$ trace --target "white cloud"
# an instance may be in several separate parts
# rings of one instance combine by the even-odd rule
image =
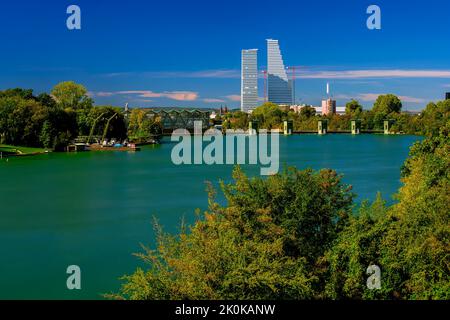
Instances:
[[[346,70],[310,70],[306,67],[297,69],[296,76],[300,78],[307,79],[361,79],[384,78],[450,78],[450,70],[425,70],[403,69],[368,69]],[[239,79],[241,75],[240,70],[236,69],[218,69],[214,70],[184,71],[160,71],[138,72],[119,72],[104,74],[107,77],[134,76],[142,76],[152,78],[206,78],[229,79]]]
[[[227,95],[226,98],[231,101],[238,102],[242,101],[241,100],[241,96],[239,95]]]
[[[377,98],[381,95],[386,94],[384,93],[359,93],[361,94],[352,95],[354,96],[350,95],[343,94],[335,96],[336,99],[345,99],[347,100],[354,99],[366,102],[371,102],[376,101]],[[402,102],[415,103],[423,103],[427,101],[426,99],[408,96],[398,96],[401,101],[402,99]]]
[[[143,90],[131,90],[129,91],[102,92],[95,93],[96,96],[101,97],[108,97],[116,95],[135,95],[141,98],[166,98],[178,101],[193,101],[197,100],[199,96],[197,92],[187,91],[170,91],[158,92]]]
[[[160,71],[138,72],[118,72],[105,74],[104,76],[109,77],[134,76],[138,75],[151,78],[211,78],[232,79],[236,79],[240,78],[240,71],[233,69],[219,69],[215,70],[211,70],[189,71]]]
[[[375,78],[450,78],[450,70],[413,70],[391,69],[386,69],[372,70],[355,70],[333,71],[301,71],[298,73],[298,77],[306,79],[352,79]]]
[[[92,93],[92,95],[100,97],[109,97],[114,95],[114,93],[112,92],[96,92]]]
[[[210,98],[205,98],[201,100],[206,103],[223,103],[226,101],[222,99]]]

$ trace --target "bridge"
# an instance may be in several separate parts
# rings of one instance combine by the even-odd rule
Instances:
[[[205,130],[209,127],[210,117],[210,111],[205,111],[197,109],[169,109],[171,110],[163,109],[140,109],[145,111],[148,118],[153,119],[160,123],[162,127],[164,133],[170,133],[174,130],[179,129],[186,129],[193,132],[195,121],[202,121],[203,130]],[[124,113],[127,118],[130,112],[127,108]]]

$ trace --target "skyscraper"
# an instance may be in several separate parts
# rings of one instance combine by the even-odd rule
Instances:
[[[258,88],[257,84],[258,80],[257,59],[257,49],[250,49],[248,50],[242,50],[241,83],[241,111],[246,112],[251,112],[257,107],[258,103]]]
[[[281,105],[293,105],[292,84],[289,80],[286,71],[283,61],[278,42],[278,40],[269,39],[267,40],[268,62],[268,68],[267,72],[268,76],[268,101]]]

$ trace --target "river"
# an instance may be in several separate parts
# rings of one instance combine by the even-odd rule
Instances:
[[[137,153],[115,152],[56,153],[38,156],[0,160],[0,299],[102,299],[101,294],[116,291],[121,283],[118,279],[121,275],[132,272],[140,263],[131,253],[140,252],[140,243],[151,246],[153,242],[152,217],[156,216],[167,231],[175,232],[183,215],[189,221],[193,221],[195,207],[205,209],[207,202],[204,182],[208,180],[216,183],[219,179],[230,180],[232,166],[228,165],[173,165],[170,156],[173,145],[166,138],[161,145],[145,147]],[[421,137],[413,136],[400,136],[331,134],[325,136],[309,135],[280,136],[280,163],[295,166],[300,169],[310,167],[316,169],[325,167],[332,168],[343,174],[345,182],[353,185],[353,190],[358,196],[357,201],[374,198],[379,190],[390,203],[400,184],[400,167],[408,155],[409,147]],[[66,268],[70,265],[77,265],[81,267],[82,290],[68,290],[66,286]],[[260,167],[246,166],[245,170],[251,175],[258,174]]]

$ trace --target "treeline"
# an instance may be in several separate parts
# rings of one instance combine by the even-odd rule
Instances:
[[[160,136],[163,132],[163,130],[160,117],[155,115],[150,117],[147,111],[143,109],[134,109],[129,113],[128,130],[128,136],[130,141],[141,142],[145,142],[153,138]]]
[[[45,93],[34,95],[32,90],[18,88],[0,91],[0,144],[8,144],[29,147],[42,147],[55,150],[61,150],[72,141],[81,136],[88,137],[92,135],[103,138],[123,140],[128,137],[130,141],[144,142],[162,132],[160,119],[148,117],[146,110],[136,109],[131,110],[126,119],[121,108],[106,106],[93,107],[93,101],[89,96],[86,88],[73,82],[62,82],[54,87],[49,94]],[[378,97],[372,110],[364,110],[358,101],[353,100],[346,104],[346,115],[317,116],[315,109],[309,106],[303,107],[299,113],[283,109],[273,103],[266,103],[259,107],[250,115],[239,111],[227,113],[216,118],[222,121],[224,128],[247,129],[249,121],[257,120],[261,129],[282,129],[284,120],[292,120],[296,131],[317,131],[317,119],[329,119],[328,128],[332,131],[341,131],[350,130],[350,119],[361,119],[361,130],[383,130],[383,120],[393,120],[392,132],[423,135],[435,135],[448,119],[450,111],[450,100],[430,103],[419,116],[401,112],[402,104],[399,98],[393,95],[383,95]]]
[[[86,88],[73,82],[64,82],[55,86],[50,94],[44,93],[34,96],[33,91],[19,88],[0,91],[0,144],[7,144],[31,147],[42,147],[57,150],[62,149],[78,136],[89,136],[94,125],[94,135],[101,135],[105,134],[106,138],[124,139],[127,135],[124,116],[121,109],[108,106],[102,107],[93,107],[93,101],[88,95]],[[108,121],[113,116],[109,124],[104,133]]]
[[[153,249],[147,249],[138,256],[149,265],[147,270],[139,268],[131,275],[124,277],[124,283],[119,293],[107,296],[122,299],[365,299],[450,299],[450,293],[450,231],[448,208],[450,202],[449,173],[449,128],[448,122],[438,134],[414,145],[402,170],[402,186],[398,192],[396,205],[387,206],[380,195],[373,203],[365,202],[356,209],[351,186],[342,183],[342,176],[327,168],[319,171],[290,169],[266,179],[248,177],[237,167],[233,174],[234,182],[229,184],[222,183],[221,188],[227,201],[225,207],[215,201],[216,191],[209,187],[209,209],[198,217],[197,221],[191,226],[182,225],[179,235],[166,234],[156,222],[157,242]],[[367,268],[375,265],[381,269],[380,289],[367,287]]]
[[[431,136],[430,135],[439,133],[439,128],[445,125],[450,113],[450,100],[429,103],[420,115],[415,115],[401,112],[402,108],[402,104],[400,99],[394,95],[389,94],[379,96],[371,110],[364,110],[358,101],[352,100],[346,104],[346,111],[345,115],[332,115],[326,116],[318,115],[313,107],[309,106],[303,107],[299,113],[289,110],[285,110],[274,104],[270,103],[266,103],[255,109],[251,115],[239,111],[222,115],[222,120],[225,128],[240,129],[248,129],[248,122],[254,120],[258,121],[259,127],[266,129],[282,129],[284,120],[292,120],[294,125],[294,131],[317,131],[317,120],[322,119],[328,119],[328,129],[332,131],[346,131],[350,130],[351,122],[352,118],[361,120],[361,129],[366,131],[383,130],[383,124],[384,120],[393,120],[391,131],[395,133],[401,133]]]

